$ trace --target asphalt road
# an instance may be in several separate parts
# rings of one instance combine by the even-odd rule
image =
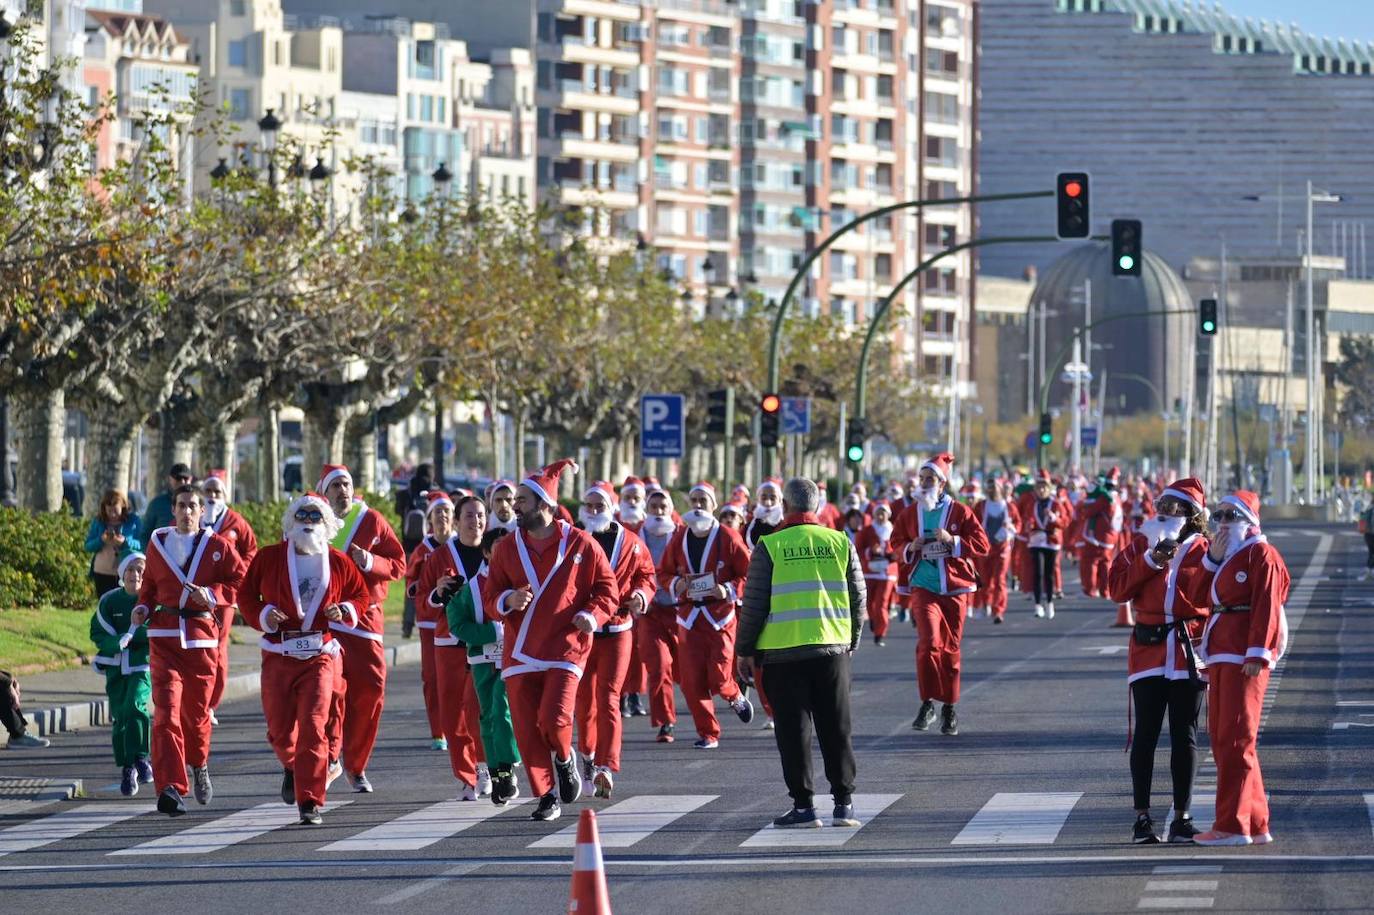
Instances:
[[[1126,740],[1125,631],[1111,628],[1115,609],[1079,598],[1063,604],[1055,621],[1034,620],[1026,600],[1015,597],[1006,626],[971,620],[965,641],[960,737],[915,732],[914,632],[897,625],[884,650],[865,643],[855,660],[854,704],[860,828],[778,833],[762,827],[787,806],[771,732],[726,716],[720,749],[693,750],[689,719],[680,713],[679,743],[659,746],[645,717],[630,721],[614,799],[571,804],[555,824],[531,822],[528,803],[493,815],[490,803],[436,805],[457,795],[444,755],[428,749],[416,668],[402,668],[392,678],[378,752],[369,771],[375,795],[331,794],[322,829],[289,825],[294,812],[276,798],[280,777],[255,700],[224,708],[213,745],[214,803],[173,821],[155,813],[149,788],[132,800],[119,798],[104,729],[59,736],[49,751],[0,753],[0,775],[82,777],[91,797],[30,810],[0,806],[0,911],[33,913],[95,907],[115,911],[253,912],[458,911],[474,913],[545,913],[566,910],[576,812],[590,802],[599,813],[613,907],[619,912],[1081,912],[1171,910],[1369,911],[1374,879],[1374,585],[1356,581],[1364,544],[1347,529],[1275,527],[1268,531],[1293,570],[1291,651],[1274,683],[1260,751],[1272,803],[1275,844],[1260,848],[1133,847]],[[1167,741],[1161,741],[1155,788],[1157,822],[1168,810]],[[1213,770],[1203,768],[1196,811],[1203,824]],[[70,822],[88,831],[59,838]]]

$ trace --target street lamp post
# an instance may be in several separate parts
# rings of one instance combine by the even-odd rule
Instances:
[[[444,443],[444,405],[436,385],[436,391],[433,402],[434,419],[433,438],[433,459],[435,480],[443,489],[445,452]],[[443,200],[448,198],[453,175],[441,161],[431,176],[434,183],[435,196]],[[445,232],[443,203],[438,208],[438,228],[441,244]]]
[[[269,187],[275,190],[277,185],[277,174],[275,156],[278,136],[282,123],[276,116],[273,108],[267,108],[265,116],[258,121],[258,126],[262,135],[263,145],[263,153],[268,174]]]

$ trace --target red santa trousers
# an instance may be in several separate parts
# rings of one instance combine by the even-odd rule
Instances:
[[[1217,770],[1217,790],[1213,830],[1257,837],[1269,832],[1269,809],[1257,754],[1257,738],[1263,702],[1269,679],[1269,670],[1263,670],[1255,677],[1246,677],[1240,665],[1229,663],[1208,664],[1208,728]]]
[[[329,741],[327,730],[337,671],[336,659],[325,653],[310,659],[296,659],[264,651],[261,672],[262,702],[270,743],[283,768],[293,772],[297,804],[324,805],[326,798],[326,783],[329,758]]]
[[[332,705],[329,725],[331,746],[342,745],[343,765],[348,772],[356,774],[365,771],[375,745],[385,696],[386,671],[383,644],[379,641],[345,633],[335,633],[343,649],[342,672],[346,687],[342,694],[336,693]]]
[[[631,629],[608,635],[595,635],[584,673],[578,687],[576,703],[577,740],[579,752],[593,757],[594,765],[607,767],[618,773],[622,736],[622,720],[619,703],[630,663],[635,631]]]
[[[1105,596],[1107,592],[1107,578],[1111,555],[1111,549],[1086,542],[1079,552],[1079,569],[1081,586],[1085,595],[1094,596]]]
[[[889,613],[895,590],[895,582],[882,579],[870,579],[865,581],[867,586],[867,610],[871,632],[878,637],[885,637],[889,627]]]
[[[1020,590],[1025,591],[1026,585],[1024,571],[1028,565],[1028,560],[1026,555],[1028,548],[1025,543],[1019,540],[1011,540],[1011,549],[1010,569]]]
[[[536,797],[549,793],[555,785],[552,758],[570,759],[572,752],[572,731],[578,679],[571,671],[555,669],[519,674],[504,680],[507,691],[516,743],[521,755],[531,790]]]
[[[673,611],[654,608],[637,620],[633,630],[639,643],[641,657],[644,662],[651,723],[656,727],[676,723],[674,682],[678,679],[679,628]]]
[[[970,594],[941,596],[922,589],[914,588],[912,612],[917,630],[916,664],[919,692],[923,700],[955,704],[959,700],[960,684],[960,648],[963,625]]]
[[[185,796],[189,791],[187,765],[198,767],[207,765],[211,741],[210,703],[218,662],[218,649],[182,649],[175,639],[157,637],[149,640],[153,707],[151,748],[156,790],[160,792],[170,786]]]
[[[680,628],[679,659],[683,693],[699,736],[706,739],[719,739],[720,727],[714,711],[713,696],[718,695],[729,703],[739,698],[740,692],[733,675],[735,634],[735,627],[731,625],[722,630],[716,630],[704,623],[700,628],[686,629]]]
[[[1030,595],[1034,594],[1034,557],[1030,549],[1023,543],[1018,541],[1015,549],[1019,554],[1017,565],[1020,590],[1023,594]]]
[[[439,695],[435,669],[435,629],[418,628],[420,647],[422,693],[431,739],[443,736],[439,707]]]
[[[339,708],[340,722],[347,685],[344,677],[342,652],[333,656],[332,662],[333,678],[333,690],[331,704],[331,720],[326,726],[326,731],[329,747],[329,758],[331,762],[341,760],[343,747],[343,738],[342,727],[332,727],[334,709]]]
[[[446,737],[451,768],[455,778],[467,786],[476,786],[476,763],[484,760],[480,736],[480,711],[475,715],[476,695],[470,673],[466,645],[434,645],[433,649],[440,735]]]
[[[623,692],[639,694],[645,692],[647,681],[647,673],[646,666],[641,656],[638,636],[632,635],[630,642],[629,664],[623,686]]]
[[[1008,601],[1008,576],[1014,549],[1007,543],[999,545],[993,544],[988,554],[979,562],[982,581],[980,590],[976,592],[981,605],[990,608],[992,615],[997,618],[1004,617]]]
[[[219,639],[216,674],[210,699],[210,708],[217,709],[221,702],[227,683],[229,660],[229,648],[231,632],[236,610],[233,606],[217,608],[216,614],[219,624]]]

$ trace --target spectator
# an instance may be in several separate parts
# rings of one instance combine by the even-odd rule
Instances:
[[[192,472],[188,465],[179,462],[172,465],[167,474],[167,489],[150,501],[144,514],[141,530],[141,539],[145,544],[150,541],[152,532],[160,528],[173,526],[173,506],[174,502],[172,494],[178,487],[191,484],[194,480]]]
[[[134,513],[124,493],[110,488],[102,496],[96,517],[92,519],[85,542],[85,550],[93,555],[89,571],[97,598],[120,586],[118,571],[119,557],[126,552],[142,552],[141,525],[139,516]]]
[[[49,746],[49,740],[26,734],[27,723],[22,712],[20,687],[16,678],[8,672],[0,670],[0,720],[9,734],[8,747],[13,749],[28,748],[43,748]]]

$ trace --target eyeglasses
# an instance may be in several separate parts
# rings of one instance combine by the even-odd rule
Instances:
[[[299,522],[315,524],[322,522],[324,517],[321,511],[317,510],[299,510],[294,515],[295,520]]]
[[[1212,517],[1218,522],[1227,523],[1242,520],[1245,516],[1238,509],[1221,509],[1214,513]]]

